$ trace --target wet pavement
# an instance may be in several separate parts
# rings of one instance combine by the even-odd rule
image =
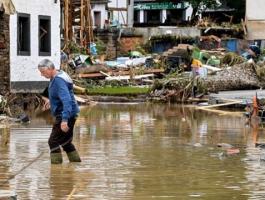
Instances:
[[[50,165],[49,152],[47,141],[51,130],[51,119],[48,113],[34,113],[30,124],[24,125],[14,125],[7,129],[0,129],[0,197],[3,190],[16,193],[18,199],[55,199],[91,199],[95,200],[130,199],[144,200],[151,199],[179,199],[183,200],[196,199],[212,200],[237,199],[265,199],[265,163],[262,159],[263,149],[255,147],[255,142],[265,143],[264,128],[247,126],[243,117],[224,115],[219,115],[196,110],[191,107],[181,107],[176,105],[128,104],[99,104],[94,106],[83,108],[75,129],[74,143],[79,151],[82,159],[82,163],[70,164],[65,154],[63,165]],[[228,155],[226,147],[216,147],[220,143],[232,145],[241,152]]]

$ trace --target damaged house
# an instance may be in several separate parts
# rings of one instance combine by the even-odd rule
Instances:
[[[41,1],[29,0],[0,0],[0,5],[2,9],[0,16],[0,61],[1,91],[4,95],[7,92],[17,93],[34,92],[41,92],[47,85],[47,80],[40,76],[37,66],[40,61],[45,58],[52,60],[58,69],[60,65],[60,2],[56,0],[45,0]]]
[[[265,31],[264,33],[265,27],[265,12],[264,14],[265,5],[264,0],[246,0],[246,29],[247,39],[254,42],[262,48],[264,48],[265,46]]]
[[[189,3],[180,0],[174,1],[169,1],[171,0],[166,1],[144,0],[135,0],[134,3],[134,26],[138,27],[149,26],[174,25],[176,25],[183,22],[188,20],[188,13],[191,12],[190,8]]]

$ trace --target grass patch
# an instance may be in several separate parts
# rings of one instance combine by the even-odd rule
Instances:
[[[115,96],[122,95],[120,96],[124,95],[128,96],[129,95],[133,95],[148,94],[150,90],[150,88],[146,88],[134,87],[127,86],[111,87],[107,86],[105,87],[99,87],[91,88],[87,88],[87,94],[92,95],[111,95]]]

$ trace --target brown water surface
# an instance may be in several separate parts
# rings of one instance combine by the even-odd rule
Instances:
[[[15,125],[7,129],[0,129],[0,190],[10,190],[16,193],[18,199],[32,200],[41,199],[45,200],[52,199],[56,200],[63,199],[109,200],[116,199],[126,200],[173,199],[187,200],[194,199],[215,200],[246,199],[265,199],[265,162],[260,160],[263,150],[255,147],[254,142],[265,142],[264,131],[263,127],[249,127],[242,116],[223,115],[195,110],[191,107],[182,107],[177,105],[147,104],[100,104],[83,108],[76,125],[74,142],[80,153],[83,162],[78,164],[70,164],[64,153],[64,163],[60,165],[50,165],[49,152],[47,141],[51,130],[51,119],[49,113],[34,114],[30,124],[26,125]],[[228,155],[225,144],[223,148],[217,147],[218,143],[228,143],[240,150],[239,154]]]

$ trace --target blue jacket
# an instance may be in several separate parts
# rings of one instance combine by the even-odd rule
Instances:
[[[77,116],[79,112],[80,111],[77,103],[74,97],[73,86],[73,82],[69,75],[63,71],[59,71],[57,75],[52,79],[50,81],[49,87],[48,92],[49,90],[49,96],[51,111],[53,116],[58,117],[62,119],[62,121],[68,121],[69,118]]]

